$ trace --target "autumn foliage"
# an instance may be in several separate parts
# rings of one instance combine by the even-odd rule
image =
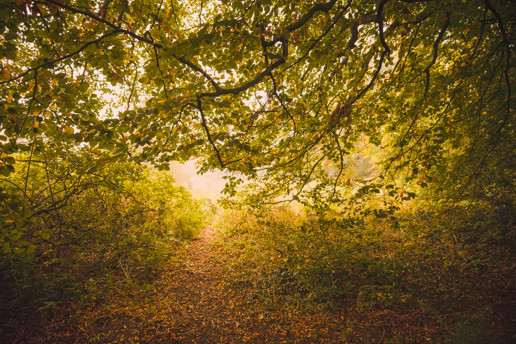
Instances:
[[[514,306],[515,192],[514,48],[515,2],[500,0],[330,0],[318,2],[306,0],[170,0],[0,0],[0,339],[10,342],[238,343],[242,342],[457,343],[514,343]],[[220,169],[227,182],[218,204],[193,198],[185,187],[175,186],[171,164],[193,162],[201,173]]]

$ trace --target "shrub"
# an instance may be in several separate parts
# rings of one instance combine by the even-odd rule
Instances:
[[[209,214],[204,204],[196,200],[182,187],[174,185],[173,176],[163,172],[155,172],[131,162],[112,162],[110,156],[98,150],[65,147],[62,155],[57,157],[33,156],[31,161],[20,157],[17,172],[8,180],[0,180],[3,207],[0,213],[0,241],[1,255],[0,268],[2,288],[1,300],[6,302],[2,313],[19,316],[38,310],[47,312],[62,302],[100,300],[111,288],[130,288],[136,284],[144,285],[158,275],[164,266],[176,252],[182,241],[193,238],[203,227]]]

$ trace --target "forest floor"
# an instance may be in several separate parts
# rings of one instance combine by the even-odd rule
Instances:
[[[227,284],[223,270],[224,258],[217,255],[212,246],[215,229],[209,225],[200,236],[189,245],[181,271],[176,273],[165,293],[165,302],[174,310],[170,317],[169,330],[159,340],[175,339],[176,343],[258,343],[335,342],[335,330],[327,313],[307,314],[303,317],[293,317],[293,313],[279,305],[276,310],[266,310],[243,289],[236,290]]]
[[[37,326],[33,327],[28,324],[12,324],[17,328],[16,333],[10,333],[8,342],[21,343],[171,343],[339,343],[345,317],[316,304],[308,309],[299,309],[288,303],[265,306],[255,297],[250,296],[247,290],[232,288],[224,276],[224,257],[218,256],[212,245],[215,229],[209,226],[185,248],[184,255],[179,261],[172,261],[169,268],[147,288],[138,291],[131,287],[128,292],[111,292],[103,299],[79,304],[75,303],[60,307],[46,318],[37,320]],[[372,338],[364,338],[366,343],[381,342],[381,337],[374,341],[374,333]]]
[[[374,343],[421,343],[438,342],[449,334],[448,330],[429,316],[429,312],[419,308],[379,307],[367,310],[358,309],[354,299],[325,304],[296,299],[295,295],[276,295],[266,300],[254,287],[235,282],[228,275],[228,262],[236,258],[224,251],[224,246],[216,243],[221,234],[211,226],[207,226],[199,236],[182,249],[178,257],[171,259],[166,268],[155,279],[144,284],[132,280],[128,277],[123,280],[125,287],[113,287],[91,299],[63,304],[34,316],[34,319],[10,320],[0,328],[0,343],[163,343],[173,344],[194,343]],[[501,331],[493,326],[492,331]],[[10,326],[13,331],[5,331]]]

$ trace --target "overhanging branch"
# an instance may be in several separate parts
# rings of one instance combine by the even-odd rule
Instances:
[[[382,45],[387,53],[389,55],[391,51],[385,40],[383,26],[383,19],[384,21],[383,14],[383,9],[388,0],[381,0],[378,5],[376,19],[377,25],[378,23],[379,35],[380,41]]]
[[[103,35],[97,39],[86,43],[76,51],[53,60],[48,61],[37,66],[29,69],[22,73],[6,81],[0,82],[0,84],[4,84],[12,82],[17,80],[23,77],[31,72],[36,71],[42,68],[48,67],[54,65],[54,64],[72,57],[79,54],[83,51],[89,46],[100,42],[106,38],[121,32],[121,30],[115,29],[115,30]]]
[[[424,95],[426,96],[428,92],[429,88],[430,76],[430,69],[435,63],[437,59],[438,55],[438,51],[439,45],[444,36],[445,33],[448,27],[450,22],[449,20],[450,12],[446,12],[446,15],[445,20],[442,26],[437,38],[434,42],[433,44],[433,48],[432,52],[433,56],[431,61],[427,66],[424,71],[426,75],[425,88]]]

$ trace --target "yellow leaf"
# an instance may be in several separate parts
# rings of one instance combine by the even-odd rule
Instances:
[[[9,70],[9,69],[6,68],[2,70],[1,73],[2,77],[6,79],[10,78],[11,74]]]
[[[29,81],[28,84],[28,90],[29,92],[34,88],[35,84],[35,80],[33,79]]]

